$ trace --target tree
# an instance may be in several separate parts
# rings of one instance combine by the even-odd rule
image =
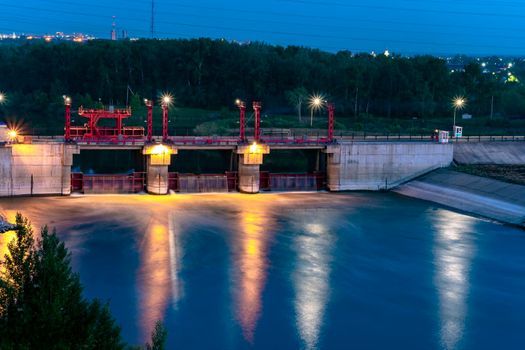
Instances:
[[[161,321],[157,321],[151,336],[151,345],[150,343],[146,344],[146,349],[149,350],[164,350],[167,337],[167,331]]]
[[[73,273],[70,264],[70,255],[64,245],[57,237],[55,232],[49,234],[47,227],[42,228],[40,237],[35,248],[32,228],[30,222],[20,214],[16,214],[16,236],[9,244],[4,264],[5,270],[0,277],[0,348],[47,348],[70,349],[84,348],[91,349],[123,349],[124,345],[121,338],[120,330],[110,312],[108,305],[102,305],[99,300],[89,301],[82,296],[83,290],[77,274]]]
[[[308,96],[308,91],[303,87],[299,87],[292,90],[286,91],[285,95],[289,103],[294,107],[298,114],[298,118],[299,122],[302,122],[302,107],[303,103],[307,100]]]

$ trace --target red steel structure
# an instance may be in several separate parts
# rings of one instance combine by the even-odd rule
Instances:
[[[335,104],[331,102],[327,102],[328,114],[328,142],[332,142],[333,141],[334,133],[334,120]]]
[[[246,140],[245,129],[245,119],[246,105],[244,101],[238,100],[237,99],[236,103],[239,109],[239,137],[241,142],[243,142]]]
[[[163,102],[162,105],[162,138],[163,142],[167,142],[169,137],[168,132],[168,121],[169,123],[168,117],[168,113],[169,107],[168,103]]]
[[[148,142],[152,142],[153,132],[153,124],[152,117],[153,111],[152,113],[153,107],[153,103],[151,100],[145,99],[144,101],[147,108],[147,140]]]
[[[71,99],[68,97],[64,97],[65,109],[65,133],[64,137],[66,142],[72,141],[71,140]]]
[[[135,139],[144,137],[144,127],[124,127],[123,120],[131,116],[131,108],[119,109],[112,109],[108,110],[104,109],[86,109],[81,106],[78,110],[78,115],[89,120],[82,126],[70,127],[70,138],[79,138],[91,140],[117,140],[130,138]],[[113,127],[109,126],[102,126],[98,125],[99,121],[104,120],[114,120],[115,124]],[[71,107],[66,104],[66,115],[67,113],[67,109]]]
[[[255,101],[253,104],[254,115],[255,125],[254,134],[255,142],[259,142],[260,140],[260,136],[261,132],[260,127],[260,122],[261,122],[260,118],[261,102]]]

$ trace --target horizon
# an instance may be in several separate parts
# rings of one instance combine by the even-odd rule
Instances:
[[[375,0],[366,3],[352,2],[323,2],[312,0],[271,0],[264,2],[258,1],[247,4],[237,0],[231,1],[226,5],[216,4],[209,0],[199,0],[191,2],[160,0],[155,0],[153,34],[151,30],[152,1],[129,1],[115,0],[110,6],[99,0],[88,3],[84,0],[67,1],[47,0],[45,5],[40,1],[33,0],[20,4],[9,1],[0,2],[3,9],[1,32],[8,34],[13,33],[42,35],[60,32],[92,35],[100,39],[109,39],[112,28],[112,15],[116,17],[116,31],[119,38],[125,30],[130,38],[182,39],[207,38],[243,42],[263,42],[267,44],[281,46],[299,46],[331,52],[346,51],[357,53],[383,52],[388,49],[391,53],[409,56],[420,55],[447,56],[462,55],[478,57],[496,56],[503,57],[525,57],[525,51],[519,44],[525,36],[508,32],[522,33],[525,26],[520,11],[525,10],[525,3],[507,1],[503,2],[466,0],[459,3],[446,0],[435,0],[421,4],[412,0],[399,0],[392,4],[385,0]]]

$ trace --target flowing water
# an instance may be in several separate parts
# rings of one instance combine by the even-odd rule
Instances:
[[[157,196],[138,195],[47,198],[8,198],[0,200],[0,213],[12,219],[18,210],[27,215],[37,227],[44,224],[55,227],[71,252],[73,268],[79,272],[87,295],[108,301],[127,342],[142,344],[148,337],[156,320],[163,319],[169,332],[168,343],[170,349],[466,349],[524,349],[525,340],[525,231],[448,210],[430,203],[385,193],[298,194],[220,194]],[[0,252],[3,256],[12,233],[0,235]]]

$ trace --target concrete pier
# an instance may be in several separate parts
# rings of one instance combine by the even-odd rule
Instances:
[[[264,144],[257,144],[255,143],[251,145],[242,145],[237,148],[237,153],[239,154],[238,171],[238,188],[240,192],[254,194],[259,192],[260,188],[260,166],[263,162],[263,158],[264,154],[269,154],[270,150],[269,146]]]
[[[151,194],[164,195],[168,193],[169,182],[168,175],[168,168],[171,163],[171,154],[177,154],[177,149],[167,145],[159,144],[145,145],[142,153],[147,156],[147,192]]]
[[[0,196],[43,195],[69,195],[71,192],[71,168],[73,160],[73,154],[78,154],[79,150],[78,146],[74,145],[57,143],[51,143],[49,144],[13,144],[0,147]]]

